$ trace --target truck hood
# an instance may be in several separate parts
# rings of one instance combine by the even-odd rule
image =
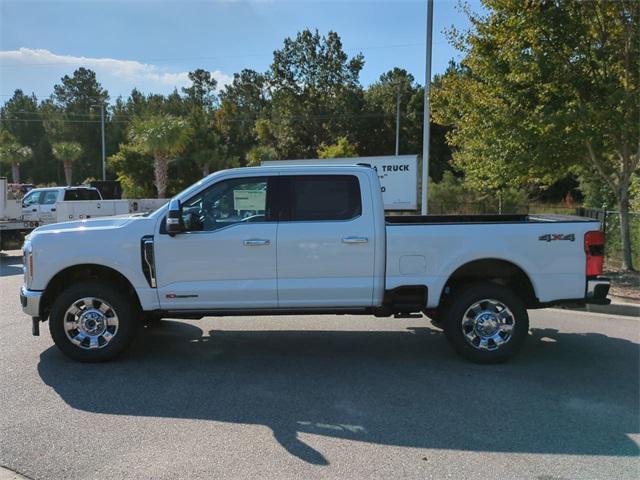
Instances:
[[[41,226],[32,231],[29,236],[32,238],[40,234],[53,233],[73,232],[74,231],[81,232],[99,230],[106,230],[119,228],[139,219],[146,218],[139,215],[128,215],[124,216],[119,216],[80,220],[76,221],[58,223]]]

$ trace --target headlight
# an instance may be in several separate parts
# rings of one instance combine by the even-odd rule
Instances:
[[[30,243],[25,243],[23,250],[23,262],[24,282],[27,287],[29,287],[33,278],[33,252]]]

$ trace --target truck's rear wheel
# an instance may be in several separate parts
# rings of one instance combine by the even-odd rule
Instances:
[[[497,284],[488,282],[469,285],[454,293],[445,310],[442,318],[445,334],[450,344],[459,354],[476,363],[495,363],[504,361],[514,356],[521,349],[528,334],[529,323],[527,311],[521,299],[512,290]]]
[[[70,286],[60,294],[52,306],[49,322],[50,332],[57,347],[66,355],[75,360],[86,362],[97,362],[111,360],[121,353],[132,341],[137,330],[137,312],[130,298],[107,284],[100,282],[89,282]]]

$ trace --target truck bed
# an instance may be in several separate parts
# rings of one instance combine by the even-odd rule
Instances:
[[[386,289],[390,290],[407,284],[426,285],[429,291],[428,308],[437,306],[446,281],[457,269],[477,260],[488,259],[509,263],[526,272],[540,302],[551,302],[556,300],[584,297],[585,281],[585,255],[583,239],[586,232],[599,229],[599,221],[578,216],[562,215],[507,214],[503,215],[454,215],[386,216]]]
[[[593,219],[571,215],[549,214],[463,214],[459,215],[391,215],[385,216],[386,223],[390,225],[413,225],[446,224],[503,224],[526,223],[575,222],[593,222]]]

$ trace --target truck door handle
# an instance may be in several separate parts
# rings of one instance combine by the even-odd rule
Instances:
[[[37,211],[37,209],[33,209],[30,211],[35,212]]]
[[[55,212],[56,210],[56,208],[51,208],[51,212]]]
[[[270,245],[270,240],[266,239],[246,239],[248,240],[244,240],[243,244],[246,246],[257,246]]]
[[[342,242],[348,244],[365,243],[369,242],[367,237],[363,237],[349,236],[350,237],[346,237],[342,238]]]

